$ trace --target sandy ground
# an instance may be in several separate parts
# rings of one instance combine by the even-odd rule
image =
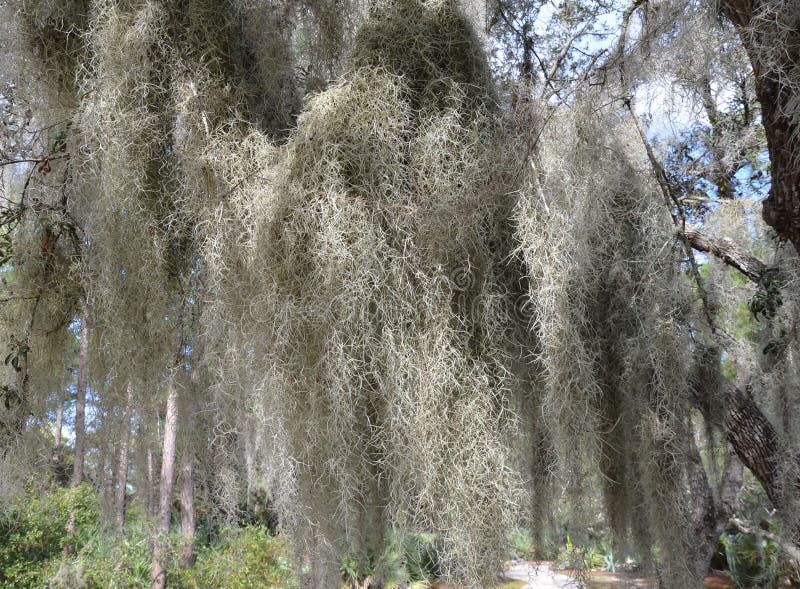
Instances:
[[[551,563],[545,562],[521,562],[510,565],[506,570],[504,578],[521,580],[527,582],[523,589],[578,589],[584,587],[588,589],[657,589],[658,585],[654,579],[639,577],[630,573],[593,572],[590,580],[584,579],[585,585],[579,579],[551,569]],[[705,577],[705,589],[727,589],[733,586],[733,582],[727,577],[721,574]]]
[[[569,587],[578,587],[576,580],[564,575],[551,571],[549,563],[520,563],[513,565],[506,570],[504,575],[506,578],[522,580],[527,582],[523,589],[561,589]]]

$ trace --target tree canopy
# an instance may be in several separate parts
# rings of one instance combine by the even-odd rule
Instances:
[[[565,505],[575,530],[586,529],[600,510],[620,546],[633,546],[644,563],[657,562],[669,587],[696,587],[707,569],[719,536],[735,515],[745,467],[761,487],[788,547],[800,541],[800,432],[798,256],[800,245],[800,8],[796,0],[636,0],[626,2],[497,0],[486,5],[420,0],[23,0],[2,6],[2,162],[0,329],[5,348],[0,387],[0,495],[11,503],[33,472],[53,470],[52,438],[44,434],[75,392],[74,442],[76,478],[118,486],[119,528],[129,487],[168,531],[176,465],[180,461],[182,505],[192,505],[184,529],[194,529],[194,494],[213,518],[233,521],[258,488],[273,508],[311,587],[335,586],[336,558],[348,551],[377,554],[391,539],[422,532],[435,534],[442,577],[486,587],[502,564],[510,530],[523,521],[542,532]],[[165,583],[163,556],[155,539],[153,582]]]

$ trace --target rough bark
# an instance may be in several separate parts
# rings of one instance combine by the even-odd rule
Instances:
[[[688,469],[690,493],[692,500],[692,516],[693,536],[696,542],[696,547],[692,564],[699,587],[703,587],[703,580],[709,569],[720,536],[735,513],[737,504],[737,496],[743,481],[743,469],[732,448],[728,445],[725,464],[718,481],[710,482],[703,464],[699,451],[692,436],[689,449]]]
[[[189,445],[182,452],[181,469],[181,485],[180,496],[181,518],[181,531],[184,541],[180,556],[180,564],[184,567],[190,567],[194,565],[195,559],[194,543],[196,534],[194,494],[193,459]]]
[[[728,439],[742,463],[750,470],[762,486],[771,502],[779,509],[783,507],[778,470],[781,461],[782,449],[777,432],[752,399],[745,393],[731,384],[727,391],[726,431]]]
[[[125,511],[127,483],[127,478],[129,462],[130,421],[132,412],[133,394],[132,386],[128,384],[126,396],[126,403],[122,427],[119,456],[115,508],[115,518],[116,528],[119,534],[124,533]]]
[[[763,207],[763,220],[777,231],[780,237],[791,241],[800,253],[800,164],[800,117],[791,103],[797,100],[797,80],[792,80],[792,70],[800,60],[800,24],[790,2],[776,2],[769,0],[720,0],[719,10],[735,25],[750,59],[755,77],[756,94],[761,105],[761,117],[769,150],[771,173],[771,188]],[[773,12],[765,18],[762,13]],[[776,42],[780,44],[779,51],[775,47]]]
[[[706,231],[697,227],[687,225],[682,234],[689,243],[693,249],[710,254],[718,258],[728,265],[736,269],[753,282],[759,283],[767,270],[767,266],[758,259],[750,254],[730,239],[717,237]]]
[[[81,321],[77,383],[77,392],[75,418],[75,443],[74,447],[75,455],[71,485],[75,486],[81,483],[83,479],[85,444],[85,420],[86,398],[86,388],[89,332],[88,327],[87,314],[84,310]]]
[[[168,546],[167,535],[169,531],[171,515],[171,505],[173,492],[177,435],[178,409],[177,388],[171,380],[168,386],[168,391],[164,429],[162,460],[160,480],[158,516],[155,534],[152,566],[151,589],[164,589],[166,585],[166,561]]]

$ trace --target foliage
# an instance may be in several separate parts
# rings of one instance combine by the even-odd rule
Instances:
[[[534,554],[538,547],[535,547],[530,531],[526,529],[516,529],[511,533],[512,549],[512,557],[518,559],[530,559]]]
[[[370,554],[357,558],[350,552],[341,557],[340,571],[342,580],[346,588],[357,589],[364,586],[367,581],[389,589],[407,586],[411,589],[425,589],[441,576],[441,564],[438,559],[442,544],[434,535],[422,533],[406,534],[402,540],[393,534],[385,548],[377,557]]]
[[[170,585],[184,589],[203,589],[207,587],[228,587],[232,589],[243,589],[257,587],[273,587],[277,589],[292,589],[299,586],[289,566],[288,553],[284,540],[270,535],[268,530],[261,526],[249,526],[238,530],[229,530],[218,545],[208,546],[200,551],[195,566],[187,569],[174,568],[169,579]]]
[[[46,583],[48,570],[44,565],[49,561],[60,556],[68,544],[78,551],[90,540],[92,526],[97,522],[98,514],[96,495],[88,485],[81,485],[73,488],[61,488],[49,493],[44,491],[37,497],[33,489],[33,496],[10,509],[0,520],[0,580],[4,587],[27,588],[38,588]],[[67,526],[71,519],[74,523],[74,534],[68,534]]]
[[[772,539],[766,538],[753,533],[744,533],[736,531],[725,533],[721,536],[718,549],[724,556],[728,571],[738,587],[776,587],[783,583],[791,584],[790,579],[796,579],[797,573],[796,564],[791,561],[780,549]]]
[[[0,524],[0,586],[10,589],[37,588],[48,586],[67,589],[113,587],[149,587],[151,570],[151,523],[132,512],[123,536],[107,529],[97,508],[97,492],[86,484],[75,488],[42,489],[38,497],[31,488],[29,495],[6,514]],[[240,529],[223,531],[215,543],[201,546],[194,568],[181,569],[176,561],[183,537],[176,533],[170,534],[172,569],[169,585],[182,589],[203,589],[207,587],[229,587],[233,588],[268,587],[291,589],[298,586],[289,566],[289,554],[284,540],[273,536],[263,526],[246,526]],[[71,536],[67,531],[67,524],[74,515],[75,529]],[[69,543],[70,555],[64,552]]]
[[[555,560],[556,567],[573,571],[586,571],[593,570],[614,571],[616,567],[612,545],[605,538],[592,541],[586,547],[573,544],[572,539],[567,535],[564,545],[560,548]]]

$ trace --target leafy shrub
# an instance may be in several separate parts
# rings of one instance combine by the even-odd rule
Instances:
[[[278,589],[288,589],[298,587],[297,583],[291,572],[287,556],[286,546],[280,538],[271,536],[267,528],[260,526],[250,526],[224,536],[222,542],[216,546],[201,549],[194,567],[190,569],[182,569],[172,566],[169,585],[186,589],[204,589],[210,587],[225,587],[229,589],[241,589],[263,587]]]
[[[62,564],[53,584],[58,585],[59,577],[65,577],[61,584],[72,589],[76,583],[64,572],[77,571],[73,576],[81,581],[79,586],[92,588],[119,587],[150,587],[150,582],[152,553],[150,543],[150,536],[145,526],[137,523],[126,527],[125,537],[113,533],[109,533],[100,526],[96,525],[83,548],[75,558]]]
[[[556,568],[580,571],[591,570],[614,570],[615,564],[611,545],[604,538],[593,542],[586,546],[579,546],[574,544],[568,534],[564,545],[560,548],[556,560]]]
[[[62,554],[68,543],[76,550],[80,550],[86,543],[91,532],[92,526],[98,521],[98,508],[95,494],[88,485],[81,485],[74,488],[60,488],[50,493],[42,494],[11,508],[0,521],[0,582],[4,588],[38,588],[44,586],[51,572],[46,563]],[[74,517],[74,535],[68,535],[67,527],[71,517]]]
[[[376,584],[387,589],[392,589],[404,586],[414,589],[423,589],[431,586],[431,582],[439,578],[441,574],[441,566],[439,562],[439,552],[436,535],[427,533],[413,533],[406,535],[402,541],[394,536],[390,537],[386,549],[376,558],[370,554],[360,559],[349,553],[344,555],[340,562],[340,571],[344,587],[350,589],[363,587],[368,584]]]
[[[535,548],[532,536],[529,530],[525,529],[516,529],[511,535],[512,550],[511,557],[518,559],[528,559],[532,557],[535,551]]]

